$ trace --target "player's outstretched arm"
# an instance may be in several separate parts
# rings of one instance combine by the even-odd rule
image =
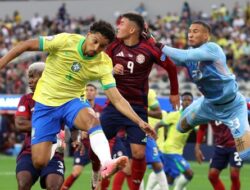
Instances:
[[[9,62],[23,53],[23,52],[28,51],[38,51],[39,49],[39,40],[37,39],[31,39],[33,40],[29,40],[21,42],[13,48],[5,55],[0,59],[0,69],[1,69],[6,66]]]
[[[139,125],[139,126],[143,131],[149,135],[154,138],[156,138],[156,134],[153,128],[147,123],[142,120],[134,111],[130,105],[121,95],[116,87],[113,87],[106,90],[105,89],[105,93],[112,103],[116,108],[118,110],[134,122]]]
[[[161,49],[163,53],[164,54],[172,59],[176,64],[188,62],[186,61],[205,61],[212,60],[216,59],[216,51],[218,51],[216,46],[211,44],[209,46],[205,47],[201,47],[190,49],[185,49],[187,50],[181,49],[179,49],[171,47],[165,45],[161,47],[163,49]]]

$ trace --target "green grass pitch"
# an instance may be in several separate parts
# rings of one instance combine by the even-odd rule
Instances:
[[[11,157],[0,155],[0,190],[13,190],[17,189],[17,184],[15,176],[15,157]],[[194,177],[190,184],[188,185],[187,190],[212,190],[212,187],[209,182],[207,178],[208,167],[208,163],[204,163],[200,165],[195,162],[190,162],[192,168],[194,172]],[[71,189],[74,190],[90,190],[90,178],[91,170],[89,164],[84,170],[80,178],[74,184]],[[246,163],[243,167],[241,171],[241,189],[246,190],[250,189],[250,164]],[[230,177],[227,168],[222,172],[221,177],[226,187],[226,189],[230,189]],[[68,176],[71,171],[72,167],[72,158],[65,158],[66,170],[66,176]],[[31,189],[36,190],[41,189],[38,183]],[[148,168],[145,178],[146,183],[148,175],[150,171]],[[129,190],[125,184],[123,190]]]

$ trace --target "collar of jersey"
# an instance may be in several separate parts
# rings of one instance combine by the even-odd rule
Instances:
[[[90,60],[96,57],[96,55],[91,57],[87,56],[84,56],[82,49],[82,46],[85,41],[85,38],[82,38],[78,44],[78,48],[77,46],[78,51],[82,58],[86,60]]]

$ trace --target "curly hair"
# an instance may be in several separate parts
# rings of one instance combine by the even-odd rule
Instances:
[[[115,30],[111,24],[105,21],[101,20],[99,21],[98,21],[92,24],[92,26],[90,28],[90,32],[93,33],[99,33],[104,36],[111,42],[115,39]]]

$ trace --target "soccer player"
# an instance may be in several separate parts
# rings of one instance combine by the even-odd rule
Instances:
[[[234,140],[230,131],[229,128],[220,122],[214,121],[216,122],[210,122],[212,128],[215,141],[215,148],[213,156],[210,162],[210,167],[208,175],[210,182],[215,190],[225,190],[225,187],[219,176],[222,170],[226,168],[229,163],[230,165],[231,190],[240,190],[240,169],[243,164],[236,149]],[[201,164],[204,158],[204,156],[201,150],[200,145],[202,144],[204,136],[208,127],[207,123],[200,126],[197,135],[195,149],[195,154],[197,161]]]
[[[183,156],[183,150],[186,143],[188,137],[191,131],[187,133],[180,133],[176,128],[179,120],[182,114],[193,101],[193,96],[190,92],[185,92],[181,95],[182,105],[182,110],[168,113],[156,126],[156,130],[163,126],[166,128],[166,134],[162,134],[165,140],[159,145],[160,155],[162,162],[164,166],[164,170],[166,174],[168,179],[168,183],[171,185],[175,184],[174,190],[184,190],[187,185],[191,180],[193,176],[193,173],[189,163],[185,159]],[[153,189],[154,185],[155,174],[151,172],[148,181],[152,183],[147,185],[149,189]]]
[[[171,83],[171,94],[170,98],[175,107],[179,103],[177,73],[175,65],[168,59],[164,62],[160,62],[161,51],[147,40],[142,38],[142,32],[144,28],[144,20],[140,15],[133,13],[127,13],[122,15],[118,27],[117,25],[118,32],[116,36],[117,38],[114,42],[109,45],[106,51],[113,61],[114,71],[115,75],[114,76],[117,82],[117,87],[119,91],[123,96],[132,106],[136,113],[142,117],[144,121],[147,121],[147,109],[148,105],[147,101],[148,87],[148,80],[149,74],[154,63],[161,65],[168,71]],[[109,140],[116,135],[120,128],[125,127],[127,137],[131,147],[132,155],[132,174],[133,190],[138,190],[146,168],[145,157],[145,151],[146,137],[145,132],[138,127],[138,125],[126,119],[123,115],[119,113],[111,102],[104,109],[101,115],[101,123],[106,136]]]
[[[146,162],[150,167],[151,165],[157,182],[159,186],[158,190],[167,190],[168,188],[168,184],[167,179],[165,173],[163,169],[163,166],[158,149],[158,147],[155,140],[150,137],[147,138],[146,151]],[[160,107],[159,101],[157,100],[156,93],[153,89],[149,89],[148,98],[148,122],[149,122],[151,126],[155,126],[162,118],[162,111]],[[146,189],[147,190],[151,190],[151,189],[147,184]],[[149,179],[148,182],[149,184]]]
[[[74,154],[74,163],[73,170],[69,176],[67,177],[62,186],[61,190],[65,190],[70,189],[70,188],[78,177],[80,176],[84,166],[90,163],[89,152],[90,145],[89,144],[89,139],[86,133],[85,132],[81,132],[85,134],[84,135],[82,139],[82,143],[84,147],[84,153],[82,153],[80,149],[75,151]],[[95,98],[97,94],[97,90],[96,86],[90,83],[86,85],[86,98],[97,115],[98,118],[103,108],[99,105],[95,103]],[[99,173],[99,168],[96,168],[98,169],[93,168],[93,177],[97,178]]]
[[[192,48],[185,50],[178,49],[166,46],[167,45],[161,47],[164,54],[172,59],[177,65],[186,67],[192,80],[204,96],[201,97],[187,108],[183,113],[178,126],[178,131],[185,132],[194,127],[204,123],[208,123],[210,121],[220,121],[230,128],[232,134],[235,141],[236,147],[239,154],[242,159],[250,158],[250,130],[247,115],[247,107],[245,98],[240,93],[238,90],[238,86],[234,76],[230,71],[227,65],[225,54],[220,46],[215,43],[209,41],[211,33],[211,29],[209,25],[202,21],[196,21],[191,24],[188,33],[188,43]]]
[[[113,27],[108,23],[104,21],[98,21],[93,24],[85,37],[77,34],[62,33],[54,36],[46,36],[21,42],[0,59],[0,69],[4,67],[9,62],[16,57],[26,51],[41,51],[50,52],[46,60],[45,69],[37,85],[33,98],[36,102],[32,119],[32,160],[35,168],[40,169],[46,166],[50,159],[52,143],[56,140],[56,135],[60,129],[60,123],[64,122],[71,130],[75,125],[79,130],[88,131],[91,147],[100,160],[102,168],[101,171],[101,176],[105,178],[113,174],[116,170],[125,166],[128,160],[126,156],[113,160],[111,158],[108,142],[103,132],[99,121],[89,103],[81,101],[80,97],[87,83],[92,80],[99,80],[107,96],[118,110],[138,125],[144,131],[150,135],[155,136],[153,129],[135,113],[127,101],[121,95],[117,89],[115,80],[112,74],[112,63],[110,58],[103,51],[109,43],[113,41],[115,35]]]
[[[40,176],[40,182],[41,188],[46,189],[50,189],[59,190],[63,182],[64,176],[64,170],[63,152],[61,153],[56,151],[55,155],[53,157],[49,162],[49,164],[41,170],[35,168],[32,163],[31,154],[31,121],[32,113],[34,110],[34,106],[35,102],[32,98],[37,83],[43,72],[45,65],[43,62],[35,62],[29,66],[28,71],[28,83],[30,88],[32,92],[21,97],[15,116],[15,125],[18,132],[22,132],[26,133],[24,143],[22,149],[17,158],[16,172],[16,176],[18,184],[18,190],[29,190],[38,179]]]
[[[158,183],[160,186],[159,190],[166,190],[168,189],[168,185],[164,170],[163,169],[163,165],[160,159],[159,153],[158,152],[158,148],[154,139],[153,139],[149,137],[147,138],[146,149],[146,162],[153,170]],[[157,99],[156,93],[153,89],[149,89],[148,96],[148,120],[150,125],[153,126],[157,123],[162,119],[162,111],[160,107],[159,101]],[[127,178],[128,184],[130,187],[131,183],[131,171],[129,172],[125,171],[120,171],[115,174],[113,182],[113,186],[112,189],[115,190],[121,190],[124,179]],[[126,155],[126,152],[130,152],[128,151],[122,151],[120,147],[119,151]],[[140,187],[141,190],[143,186],[143,180],[142,183]]]

